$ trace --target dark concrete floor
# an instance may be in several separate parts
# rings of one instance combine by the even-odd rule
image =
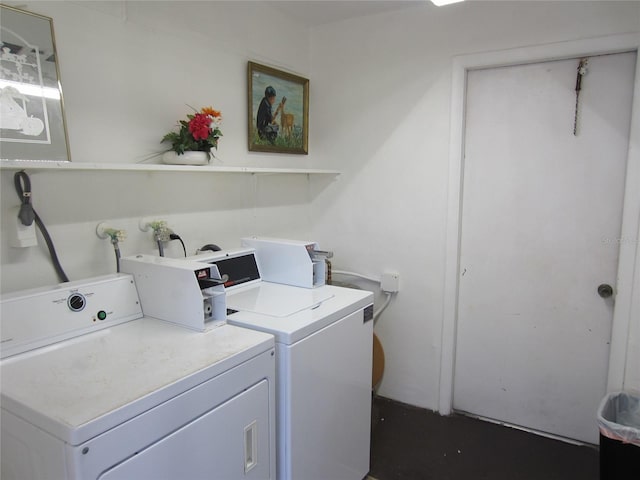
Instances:
[[[444,417],[430,411],[406,405],[380,397],[374,397],[373,409],[370,475],[378,480],[412,479],[421,480],[599,480],[599,451],[593,446],[578,446],[460,415]]]

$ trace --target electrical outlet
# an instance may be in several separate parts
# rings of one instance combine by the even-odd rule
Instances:
[[[37,245],[36,228],[35,220],[31,225],[27,226],[23,225],[21,221],[18,217],[19,207],[12,210],[11,215],[13,224],[11,230],[9,242],[10,246],[20,248],[28,247]]]
[[[385,292],[390,293],[394,293],[399,291],[399,274],[396,272],[384,272],[381,277],[381,289]]]

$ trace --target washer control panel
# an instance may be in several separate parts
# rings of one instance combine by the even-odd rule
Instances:
[[[38,289],[4,295],[0,301],[1,323],[0,358],[6,357],[130,320],[142,317],[142,311],[133,277],[125,274],[116,274],[77,282],[71,282]]]

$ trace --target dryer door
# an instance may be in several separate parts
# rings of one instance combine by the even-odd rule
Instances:
[[[226,480],[245,479],[270,479],[269,430],[269,390],[268,381],[264,380],[153,444],[101,475],[98,480],[165,479],[222,479]]]

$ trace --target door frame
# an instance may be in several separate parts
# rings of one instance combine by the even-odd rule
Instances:
[[[453,411],[453,393],[458,311],[459,281],[464,160],[465,116],[467,81],[467,72],[476,69],[492,68],[596,55],[634,51],[640,57],[640,34],[635,33],[594,38],[454,57],[452,68],[451,116],[449,152],[449,172],[445,276],[439,394],[439,414],[448,415]],[[633,285],[636,268],[640,271],[640,241],[634,241],[640,228],[640,60],[637,56],[624,198],[617,282],[607,384],[607,391],[619,390],[623,388],[628,349],[628,336],[632,318],[640,318],[640,302],[633,302],[633,290],[640,291],[640,285]]]

